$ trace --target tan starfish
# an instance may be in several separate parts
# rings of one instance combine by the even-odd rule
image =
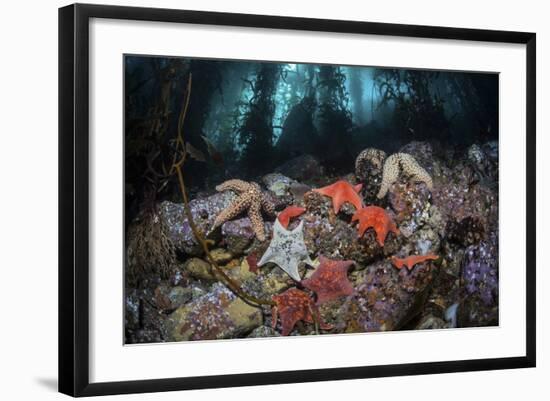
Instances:
[[[405,153],[395,153],[388,157],[384,163],[381,187],[378,193],[377,198],[382,199],[388,191],[390,186],[398,179],[401,170],[407,175],[417,182],[424,182],[431,191],[433,186],[432,179],[426,170],[420,166],[412,155]]]
[[[237,193],[238,196],[227,208],[220,212],[214,221],[212,231],[226,222],[233,219],[246,210],[255,234],[258,240],[263,241],[265,240],[264,224],[261,211],[263,210],[270,215],[275,215],[275,210],[273,205],[265,196],[262,192],[258,184],[253,182],[247,182],[237,179],[233,179],[224,182],[216,187],[216,190],[220,192],[230,190]]]
[[[357,157],[355,163],[355,170],[356,176],[362,180],[366,180],[368,178],[367,169],[370,166],[378,171],[382,170],[384,161],[387,155],[384,151],[374,148],[367,148],[362,151]]]

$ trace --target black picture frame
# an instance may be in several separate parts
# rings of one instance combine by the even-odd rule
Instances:
[[[532,33],[333,20],[164,9],[78,4],[59,8],[59,391],[72,396],[87,396],[227,387],[410,375],[534,367],[536,363],[535,311],[536,251],[535,225],[536,217],[535,197],[536,65],[536,34]],[[89,382],[89,230],[89,131],[89,100],[89,22],[91,18],[150,21],[313,31],[508,43],[526,45],[526,139],[527,162],[526,223],[526,305],[526,355],[518,357],[388,365],[226,375],[94,383]]]

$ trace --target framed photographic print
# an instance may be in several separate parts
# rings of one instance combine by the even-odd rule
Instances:
[[[81,396],[530,367],[535,366],[535,33],[528,33],[207,12],[77,4],[59,9],[59,217],[59,390],[66,394]]]

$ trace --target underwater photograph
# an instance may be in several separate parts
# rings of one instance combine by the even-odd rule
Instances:
[[[359,66],[138,55],[124,55],[124,183],[125,189],[124,344],[241,339],[287,336],[333,335],[390,331],[499,326],[499,73],[410,69],[379,66]]]

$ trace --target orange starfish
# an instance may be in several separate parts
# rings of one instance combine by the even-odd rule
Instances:
[[[439,258],[439,256],[434,254],[429,254],[425,255],[412,255],[402,259],[392,256],[392,263],[396,268],[400,269],[405,265],[409,271],[417,264],[429,260],[435,260]]]
[[[352,186],[348,181],[340,180],[330,185],[322,188],[314,189],[313,191],[332,198],[332,201],[335,214],[337,214],[344,202],[348,202],[354,206],[358,210],[363,207],[362,199],[358,194],[362,187],[362,184]]]
[[[319,323],[319,327],[323,329],[329,329],[333,326],[324,323],[321,319],[317,308],[313,302],[312,298],[305,292],[296,288],[291,288],[280,294],[271,297],[276,304],[272,309],[272,327],[275,328],[278,320],[278,313],[280,316],[283,336],[287,336],[292,330],[297,322],[301,320],[310,323],[314,323],[314,316]]]
[[[307,209],[300,207],[291,205],[287,207],[278,215],[278,219],[281,224],[284,228],[287,228],[290,220],[291,218],[299,216],[304,213]]]
[[[383,247],[387,235],[390,231],[397,235],[400,233],[394,222],[383,208],[376,206],[368,206],[357,211],[352,217],[352,221],[359,221],[358,230],[360,238],[368,228],[373,228],[376,233],[378,243]]]
[[[347,276],[349,267],[356,262],[349,260],[332,260],[320,255],[319,258],[320,264],[310,278],[302,281],[303,286],[313,291],[317,294],[317,303],[318,305],[330,300],[335,299],[341,296],[351,295],[353,292],[353,287]]]

